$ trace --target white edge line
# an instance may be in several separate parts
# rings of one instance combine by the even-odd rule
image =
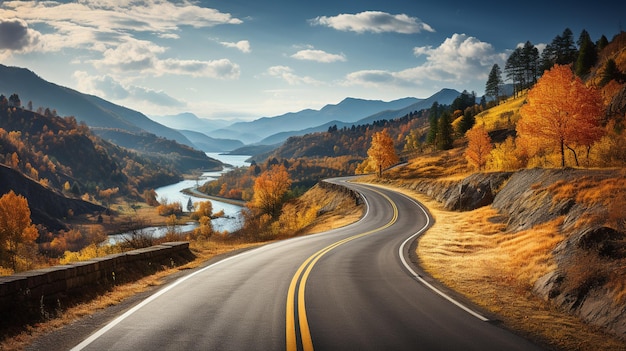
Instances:
[[[476,318],[484,322],[491,321],[489,319],[466,306],[445,293],[434,286],[421,277],[418,273],[416,273],[406,260],[403,254],[406,244],[427,230],[430,224],[430,217],[422,205],[417,201],[403,194],[397,193],[416,204],[424,214],[426,218],[426,223],[423,228],[418,231],[405,240],[401,245],[398,252],[402,263],[414,278],[437,294]],[[360,195],[365,198],[363,194]]]
[[[69,351],[80,351],[92,343],[125,319],[152,301],[184,281],[198,274],[216,266],[222,263],[249,253],[255,250],[250,250],[237,255],[226,258],[179,279],[170,285],[160,290],[126,312],[103,327],[76,346]],[[369,212],[369,203],[363,194],[360,194],[366,205],[366,212],[357,222],[363,221]]]
[[[214,267],[220,264],[249,253],[255,250],[250,250],[237,255],[226,258],[219,261],[186,276],[182,277],[170,285],[160,290],[112,321],[105,326],[71,349],[70,351],[79,351],[85,348],[125,319],[149,303],[186,280],[196,275]]]
[[[489,319],[471,309],[453,298],[429,283],[413,270],[406,260],[403,253],[406,244],[429,228],[430,218],[424,207],[420,203],[413,199],[404,195],[408,199],[416,204],[422,211],[426,217],[427,222],[424,227],[405,240],[401,245],[399,249],[399,255],[402,262],[406,269],[421,283],[439,295],[476,318],[484,322],[488,322]]]

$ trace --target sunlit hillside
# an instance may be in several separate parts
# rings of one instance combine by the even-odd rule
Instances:
[[[520,119],[519,111],[526,99],[526,94],[524,93],[517,97],[511,97],[507,99],[499,104],[480,113],[475,117],[477,125],[483,125],[489,131],[493,131],[503,129],[514,129],[516,122]]]

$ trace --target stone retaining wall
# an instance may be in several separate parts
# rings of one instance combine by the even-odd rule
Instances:
[[[169,242],[163,244],[85,261],[18,273],[13,275],[0,277],[0,315],[14,317],[20,319],[30,319],[43,317],[49,309],[57,309],[65,305],[74,298],[80,299],[82,295],[87,295],[107,289],[117,284],[128,282],[153,273],[164,268],[180,265],[193,260],[193,255],[189,249],[189,242]]]

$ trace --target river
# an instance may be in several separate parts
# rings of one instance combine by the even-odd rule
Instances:
[[[181,203],[184,211],[186,211],[187,204],[190,198],[192,202],[207,201],[211,201],[213,210],[213,214],[224,210],[224,217],[211,220],[214,231],[226,231],[231,232],[240,228],[242,223],[241,214],[241,207],[223,202],[192,196],[182,193],[182,190],[204,184],[206,182],[217,178],[223,173],[228,171],[231,167],[227,166],[222,171],[206,172],[201,175],[198,180],[191,180],[187,179],[180,182],[155,189],[159,202],[166,201],[170,203],[177,202]],[[227,155],[216,153],[206,153],[210,157],[216,159],[227,165],[234,167],[250,166],[245,160],[251,156],[231,155]],[[154,237],[159,237],[166,234],[168,228],[162,227],[149,227],[142,230],[145,233],[149,233]],[[191,222],[178,226],[178,230],[183,232],[192,230],[197,227],[197,222]],[[113,244],[122,240],[124,233],[111,235],[110,234],[108,242]]]

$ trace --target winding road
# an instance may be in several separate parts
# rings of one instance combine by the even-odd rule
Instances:
[[[502,328],[485,317],[442,293],[417,274],[409,259],[409,247],[415,237],[427,229],[431,221],[425,209],[415,201],[395,192],[364,184],[343,183],[362,194],[367,204],[367,213],[359,222],[333,231],[277,242],[228,258],[196,271],[166,286],[112,321],[78,345],[72,350],[400,350],[541,350],[538,346]],[[337,183],[345,181],[336,179],[329,181]]]

